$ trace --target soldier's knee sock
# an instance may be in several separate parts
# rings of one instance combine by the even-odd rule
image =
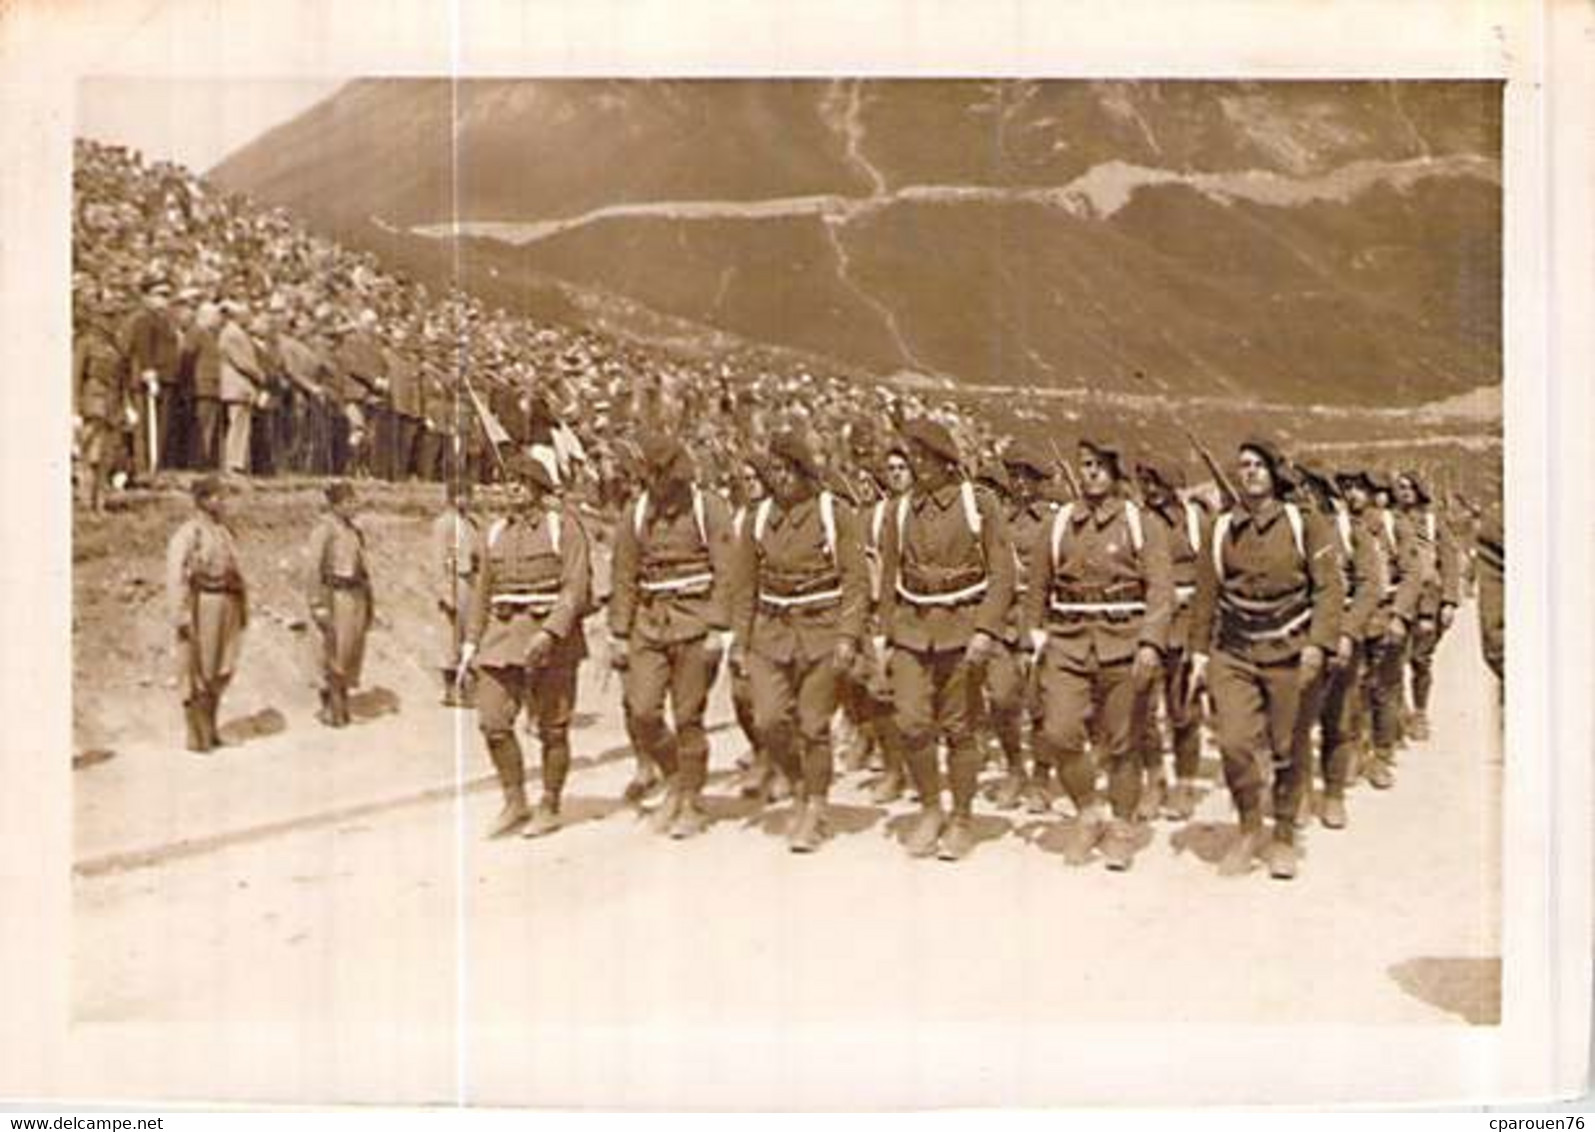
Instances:
[[[524,801],[525,770],[521,747],[513,732],[494,731],[485,734],[486,745],[507,804],[517,801]]]
[[[1139,803],[1142,790],[1143,766],[1132,751],[1110,756],[1108,763],[1108,794],[1114,817],[1123,820],[1132,818]]]
[[[1092,760],[1084,750],[1054,751],[1054,760],[1059,779],[1064,789],[1077,809],[1083,813],[1096,803],[1096,772]]]
[[[541,749],[543,797],[557,811],[570,770],[571,756],[568,732],[562,729],[542,732],[539,736]]]
[[[935,740],[933,735],[912,736],[904,734],[902,748],[905,761],[911,778],[923,804],[928,807],[940,807],[941,784],[937,760]]]
[[[1324,741],[1327,754],[1324,763],[1324,777],[1325,793],[1333,798],[1342,796],[1350,777],[1350,771],[1355,751],[1354,743],[1349,737],[1335,736],[1332,745],[1327,737]]]
[[[906,773],[906,765],[902,735],[893,718],[889,714],[876,717],[874,724],[882,759],[883,768],[887,774],[902,775]]]
[[[802,779],[802,768],[799,754],[796,748],[794,727],[788,722],[784,722],[765,729],[763,733],[766,741],[765,746],[771,760],[789,782],[796,783]]]
[[[803,741],[802,774],[806,797],[823,801],[827,796],[833,780],[833,762],[831,745],[828,737],[824,739],[810,738]]]
[[[1256,832],[1262,828],[1261,802],[1261,789],[1252,785],[1238,790],[1232,789],[1232,797],[1239,815],[1239,823],[1244,833]]]
[[[972,734],[953,737],[949,742],[949,775],[954,814],[968,816],[972,811],[973,800],[977,791],[979,773],[984,762],[983,749]]]
[[[1003,752],[1007,770],[1014,774],[1022,774],[1024,769],[1024,755],[1022,739],[1021,714],[1018,707],[993,710],[992,720],[999,744]]]
[[[706,782],[708,755],[707,739],[700,724],[683,724],[678,733],[676,756],[677,765],[676,780],[681,790],[692,798],[700,794]]]

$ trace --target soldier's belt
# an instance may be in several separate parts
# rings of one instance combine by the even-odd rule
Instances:
[[[242,592],[242,587],[239,581],[233,578],[201,578],[197,577],[191,580],[191,586],[196,592],[211,593],[227,593]]]
[[[988,591],[989,583],[986,578],[957,590],[929,594],[911,590],[900,579],[896,584],[896,594],[910,604],[926,606],[954,606],[968,603],[979,599]]]
[[[681,577],[657,580],[639,580],[639,587],[646,596],[697,596],[707,594],[712,588],[714,577],[711,571]]]
[[[1309,607],[1278,626],[1262,628],[1241,624],[1236,619],[1226,616],[1223,621],[1222,635],[1232,634],[1245,641],[1254,643],[1286,639],[1300,632],[1310,624],[1313,610]]]
[[[1100,602],[1078,601],[1065,601],[1054,598],[1049,601],[1049,609],[1056,618],[1069,621],[1082,620],[1104,620],[1113,622],[1128,621],[1145,614],[1147,607],[1145,601],[1104,601]]]
[[[794,595],[783,595],[760,590],[758,597],[760,602],[779,609],[788,609],[841,601],[844,591],[839,587],[826,590]]]
[[[366,579],[359,576],[342,576],[329,574],[321,576],[323,584],[332,589],[351,590],[362,589],[366,587]]]
[[[556,591],[550,592],[507,593],[492,595],[491,602],[494,606],[513,607],[551,607],[558,602],[560,594]]]

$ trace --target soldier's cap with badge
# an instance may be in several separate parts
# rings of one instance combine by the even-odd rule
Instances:
[[[1137,454],[1134,461],[1134,470],[1138,477],[1153,479],[1171,491],[1177,491],[1187,485],[1183,467],[1175,460],[1149,452],[1142,452]]]
[[[769,442],[768,448],[770,457],[793,465],[803,474],[814,479],[822,478],[823,470],[813,450],[801,434],[791,430],[785,430],[774,435]]]
[[[928,418],[921,418],[907,423],[902,430],[905,441],[922,449],[935,457],[948,463],[957,464],[961,460],[957,444],[950,431],[943,424]]]
[[[1054,475],[1054,460],[1050,452],[1043,450],[1039,444],[1024,437],[1016,437],[1003,452],[1001,462],[1008,470],[1032,475],[1036,478],[1049,479]]]
[[[1421,503],[1428,506],[1432,501],[1432,497],[1424,482],[1416,471],[1410,469],[1399,472],[1399,477],[1407,480],[1412,486]]]
[[[1293,484],[1284,455],[1277,445],[1271,441],[1254,436],[1243,440],[1237,447],[1238,452],[1251,452],[1258,456],[1268,466],[1274,485],[1275,495],[1284,495]]]
[[[1080,439],[1077,447],[1091,452],[1101,461],[1110,467],[1113,476],[1117,479],[1122,479],[1124,474],[1120,448],[1117,444],[1100,437]]]

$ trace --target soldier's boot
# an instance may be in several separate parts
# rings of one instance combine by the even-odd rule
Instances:
[[[955,862],[966,858],[974,848],[975,840],[973,832],[971,814],[962,812],[955,812],[942,830],[937,843],[937,856],[944,861]]]
[[[994,805],[998,810],[1011,811],[1017,808],[1025,788],[1025,779],[1021,770],[1010,767],[996,787],[992,796]]]
[[[319,691],[320,705],[316,713],[316,719],[325,726],[330,727],[336,726],[334,713],[332,707],[332,696],[330,686],[323,686]]]
[[[826,800],[822,797],[808,797],[802,802],[789,835],[789,850],[795,853],[811,853],[818,849],[823,842],[826,832]]]
[[[1367,771],[1367,778],[1370,784],[1377,789],[1385,790],[1393,787],[1395,782],[1393,753],[1388,749],[1377,749]]]
[[[499,735],[488,738],[488,750],[501,786],[504,804],[489,829],[488,838],[504,837],[528,818],[530,813],[525,790],[525,775],[521,749],[514,735]]]
[[[872,804],[885,805],[895,802],[903,796],[905,789],[904,777],[900,769],[888,768],[872,786],[869,797]]]
[[[225,745],[221,736],[218,723],[219,701],[219,695],[214,693],[204,696],[201,702],[203,707],[203,720],[205,731],[205,738],[208,748],[213,750]]]
[[[186,731],[187,749],[192,752],[201,753],[209,752],[212,748],[209,741],[208,722],[202,700],[196,697],[185,704]]]
[[[1167,781],[1161,768],[1148,768],[1142,791],[1134,815],[1135,820],[1141,822],[1156,821],[1168,793]]]
[[[347,727],[351,722],[351,717],[349,705],[349,690],[347,685],[340,679],[334,686],[332,690],[333,713],[336,727]]]
[[[1169,792],[1164,802],[1163,815],[1167,820],[1188,821],[1194,816],[1199,795],[1197,784],[1194,779],[1179,778]]]
[[[1414,742],[1426,741],[1430,735],[1429,721],[1425,710],[1417,709],[1412,713],[1407,730],[1408,735]]]
[[[623,798],[626,803],[633,805],[641,805],[663,785],[663,779],[651,761],[639,754],[633,777],[624,789]]]
[[[1245,875],[1251,871],[1253,863],[1261,847],[1262,840],[1266,835],[1263,828],[1260,808],[1247,808],[1242,810],[1237,838],[1219,863],[1218,869],[1220,876],[1233,877]]]
[[[1297,872],[1297,852],[1295,844],[1295,827],[1293,822],[1276,822],[1273,835],[1264,850],[1264,860],[1273,879],[1282,880],[1293,880]]]
[[[1133,825],[1129,822],[1122,819],[1115,819],[1110,824],[1102,840],[1101,846],[1106,867],[1112,871],[1127,871],[1133,863],[1136,837]]]
[[[1050,812],[1052,800],[1051,775],[1050,765],[1038,762],[1034,766],[1031,774],[1027,777],[1021,793],[1021,799],[1025,812],[1034,816]]]
[[[522,838],[535,838],[545,836],[557,831],[563,824],[559,802],[545,794],[522,830]]]
[[[1313,812],[1314,792],[1311,784],[1304,784],[1301,789],[1294,813],[1294,824],[1296,829],[1305,829],[1309,827]]]
[[[702,833],[708,828],[708,815],[704,808],[700,795],[695,792],[683,792],[680,796],[676,812],[669,829],[669,836],[675,840],[686,840]]]
[[[768,793],[773,770],[770,759],[761,751],[755,749],[747,766],[739,776],[737,787],[739,796],[746,799],[764,801]]]
[[[944,815],[939,805],[926,805],[915,819],[908,832],[904,842],[905,848],[910,857],[919,858],[927,857],[936,851],[944,822]]]
[[[1319,817],[1321,823],[1325,828],[1338,830],[1346,827],[1348,818],[1343,794],[1338,790],[1326,790],[1323,798]]]
[[[1083,807],[1065,835],[1063,853],[1065,863],[1071,866],[1082,866],[1089,863],[1099,841],[1104,837],[1105,827],[1101,808],[1097,803]]]
[[[672,783],[661,802],[648,813],[648,820],[650,827],[655,833],[668,834],[672,828],[682,805],[683,795]]]

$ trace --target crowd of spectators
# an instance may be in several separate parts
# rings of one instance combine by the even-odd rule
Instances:
[[[995,439],[983,423],[948,400],[752,347],[692,355],[490,307],[457,285],[436,286],[384,269],[373,254],[340,246],[284,212],[223,191],[169,161],[146,162],[135,150],[80,139],[75,146],[73,247],[74,387],[79,453],[97,505],[100,487],[145,482],[164,469],[204,469],[251,476],[292,474],[438,480],[456,473],[489,482],[506,446],[551,442],[577,487],[602,504],[623,497],[637,425],[662,425],[676,431],[699,457],[706,482],[723,481],[775,428],[799,427],[837,467],[879,458],[885,437],[906,417],[931,416],[950,426],[973,459],[990,450]]]

